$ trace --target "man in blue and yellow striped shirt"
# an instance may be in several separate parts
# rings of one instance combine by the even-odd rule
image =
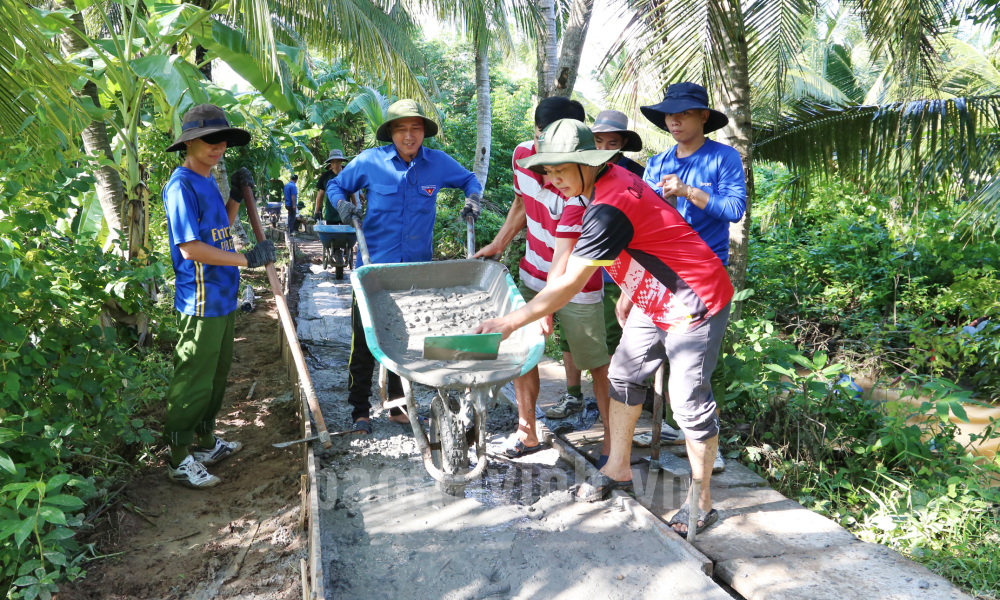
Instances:
[[[179,339],[173,355],[174,371],[168,391],[164,435],[171,447],[167,476],[173,481],[195,488],[208,488],[221,481],[205,469],[235,453],[242,447],[239,442],[222,440],[214,435],[216,416],[221,408],[232,360],[240,267],[258,267],[275,260],[275,251],[270,241],[262,242],[244,254],[235,252],[230,227],[237,217],[242,200],[241,183],[253,184],[249,172],[243,169],[236,173],[229,199],[224,199],[211,172],[229,146],[243,146],[251,140],[248,132],[230,126],[224,112],[215,105],[195,106],[185,115],[180,136],[166,151],[186,150],[185,162],[174,171],[163,190],[163,202],[167,218],[171,253],[175,276],[175,307],[178,312]]]

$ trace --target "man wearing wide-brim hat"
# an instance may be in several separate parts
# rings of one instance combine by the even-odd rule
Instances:
[[[594,134],[596,148],[603,150],[619,150],[618,154],[609,161],[630,171],[641,177],[644,173],[645,167],[637,162],[624,156],[623,152],[640,152],[643,148],[643,142],[641,136],[633,130],[628,129],[628,118],[623,112],[609,109],[599,112],[591,129]]]
[[[426,117],[420,103],[406,99],[389,106],[385,122],[376,130],[376,139],[387,145],[363,151],[327,184],[326,193],[329,200],[337,209],[344,224],[351,224],[354,218],[363,219],[363,230],[372,263],[426,262],[433,258],[433,236],[438,192],[445,187],[464,190],[466,201],[461,213],[462,219],[479,217],[482,187],[473,174],[444,152],[423,147],[423,139],[438,134],[438,124]],[[352,406],[352,431],[364,434],[371,433],[370,410],[371,385],[375,362],[366,342],[356,300],[352,305],[353,340],[350,361],[349,402]],[[390,373],[388,387],[390,400],[404,397],[399,376]],[[367,214],[345,198],[363,189],[367,190]],[[392,408],[388,420],[398,423],[409,423],[408,417],[400,409]]]
[[[581,289],[598,268],[605,267],[623,293],[638,309],[625,316],[623,335],[609,368],[611,449],[605,467],[578,488],[576,498],[596,502],[615,489],[626,489],[632,485],[630,462],[632,436],[646,396],[645,380],[667,359],[670,365],[669,391],[671,404],[684,432],[693,475],[705,482],[698,512],[702,529],[718,519],[709,493],[712,459],[717,445],[719,428],[710,382],[726,328],[733,290],[724,265],[676,210],[633,173],[607,162],[617,151],[596,149],[591,130],[581,123],[566,119],[551,124],[539,138],[537,154],[517,162],[522,167],[545,172],[551,182],[580,208],[585,206],[581,232],[562,276],[549,280],[544,290],[522,308],[503,317],[486,321],[476,329],[476,333],[501,332],[504,336],[561,308]]]
[[[326,224],[341,224],[339,213],[331,203],[322,201],[326,198],[326,188],[330,180],[335,177],[343,170],[345,162],[353,157],[345,156],[342,150],[335,149],[330,152],[328,157],[323,164],[325,169],[322,175],[317,179],[314,214],[314,218],[318,221],[322,218]],[[350,201],[357,206],[355,198],[352,194]]]
[[[179,339],[173,355],[174,371],[168,388],[164,435],[170,446],[167,475],[174,482],[198,489],[211,487],[222,481],[204,468],[224,460],[241,449],[240,442],[222,440],[214,435],[216,416],[221,408],[232,359],[240,267],[259,267],[275,260],[275,249],[270,241],[261,242],[244,254],[235,252],[230,229],[236,219],[243,199],[242,185],[255,185],[246,167],[233,174],[229,199],[224,199],[211,172],[228,148],[249,144],[250,133],[231,126],[222,109],[210,104],[194,106],[183,116],[181,135],[165,151],[186,150],[184,164],[175,169],[163,190],[163,202],[167,219],[170,249],[175,275],[175,308],[178,312]]]
[[[740,155],[734,148],[707,138],[707,134],[723,128],[728,122],[726,115],[709,107],[706,88],[694,83],[684,82],[669,85],[663,101],[655,105],[640,108],[649,121],[659,128],[670,132],[677,144],[663,153],[653,156],[647,163],[644,180],[665,197],[676,195],[678,211],[719,257],[725,266],[729,263],[729,224],[738,222],[745,212],[747,198],[743,163]],[[720,473],[726,467],[721,452],[717,450],[713,470]]]

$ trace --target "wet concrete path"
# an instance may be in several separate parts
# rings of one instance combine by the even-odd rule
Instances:
[[[647,525],[610,502],[589,504],[573,503],[567,488],[581,477],[552,449],[515,461],[490,459],[485,479],[467,488],[463,498],[440,494],[420,463],[410,429],[387,421],[387,412],[377,408],[372,411],[373,435],[335,438],[334,448],[316,452],[322,467],[317,480],[320,494],[323,563],[328,598],[430,598],[585,598],[725,600],[731,597],[700,570],[702,564],[661,540]],[[348,280],[338,281],[315,265],[311,266],[299,291],[297,328],[307,353],[311,375],[330,432],[348,428],[351,410],[347,402],[347,359],[350,351],[350,290]],[[510,406],[502,402],[491,412],[488,427],[492,438],[499,441],[515,428],[516,415]],[[431,393],[418,389],[418,402],[427,410]]]

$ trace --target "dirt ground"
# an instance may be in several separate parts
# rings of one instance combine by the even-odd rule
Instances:
[[[225,402],[215,434],[244,444],[242,452],[208,470],[222,479],[222,484],[206,491],[188,489],[169,482],[165,475],[165,452],[156,466],[138,475],[117,497],[112,507],[96,519],[95,530],[81,542],[96,544],[97,553],[108,558],[88,563],[86,579],[64,586],[58,596],[60,600],[102,599],[123,600],[190,598],[231,598],[271,600],[301,598],[299,563],[306,555],[306,536],[297,529],[300,510],[299,480],[303,470],[301,446],[277,451],[271,444],[300,437],[299,417],[278,347],[278,315],[264,272],[250,274],[258,299],[253,313],[237,313],[234,359]],[[225,573],[236,565],[240,549],[249,545],[236,576],[228,580]]]

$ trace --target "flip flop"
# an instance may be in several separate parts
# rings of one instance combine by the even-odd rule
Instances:
[[[512,443],[509,439],[502,449],[503,455],[510,459],[518,458],[537,452],[544,449],[543,445],[540,443],[534,446],[528,447],[519,439],[515,437]]]
[[[674,516],[673,516],[667,524],[673,531],[683,538],[687,539],[687,532],[679,532],[673,529],[673,525],[677,524],[688,525],[690,510],[689,504],[686,501]],[[709,511],[705,511],[699,508],[698,521],[703,524],[697,527],[696,534],[700,535],[704,531],[719,520],[720,516],[717,510],[713,508]]]
[[[372,430],[371,423],[363,419],[360,419],[354,422],[350,430],[351,434],[359,433],[363,433],[365,435],[371,434]]]
[[[631,479],[627,481],[617,481],[599,472],[595,476],[588,477],[586,481],[578,486],[574,497],[577,502],[595,502],[601,500],[613,491],[617,489],[628,490],[633,487],[633,482]]]

